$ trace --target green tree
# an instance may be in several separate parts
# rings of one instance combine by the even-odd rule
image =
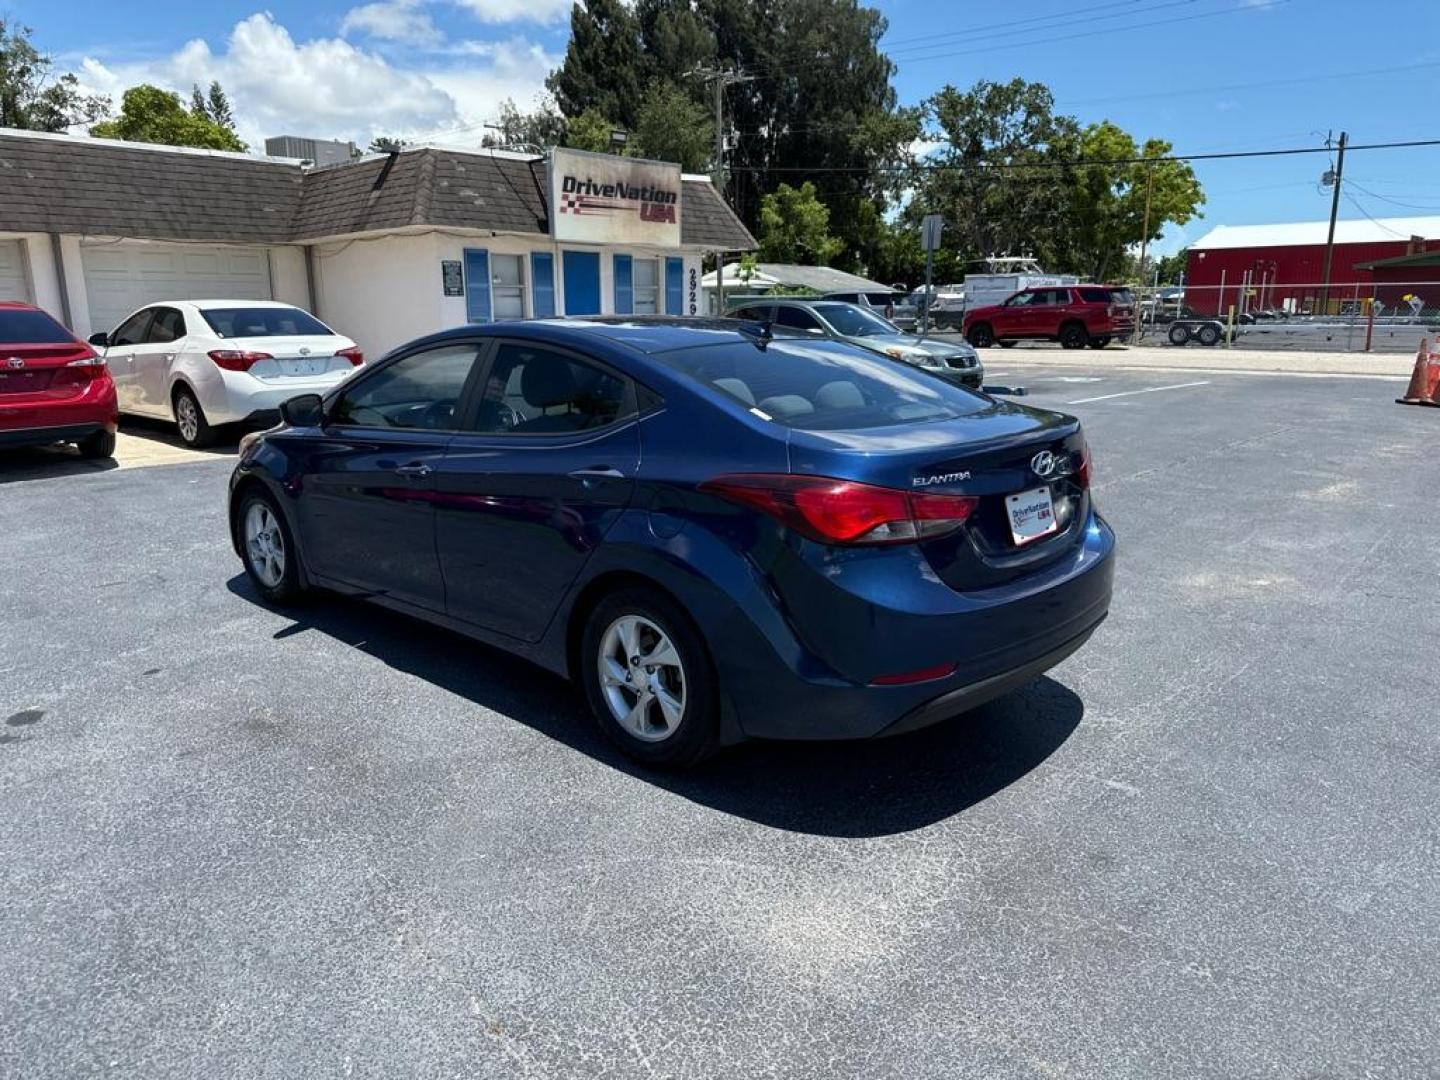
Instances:
[[[198,114],[185,107],[179,95],[148,84],[130,88],[123,94],[120,117],[98,123],[90,127],[90,134],[95,137],[242,152],[248,148],[233,132],[212,120],[208,114]]]
[[[227,96],[218,81],[212,81],[207,94],[201,91],[198,85],[192,85],[192,90],[190,111],[193,115],[206,118],[224,128],[233,132],[235,128],[233,112]]]
[[[762,200],[760,220],[760,254],[763,261],[780,263],[826,265],[843,249],[843,242],[831,236],[829,231],[830,209],[818,199],[813,182],[805,181],[798,189],[782,182],[777,189]]]
[[[398,138],[390,136],[381,135],[373,137],[367,148],[367,152],[372,154],[389,153],[396,153],[403,149],[407,144]]]
[[[512,99],[507,99],[500,105],[500,117],[495,131],[486,133],[482,139],[482,146],[520,150],[542,150],[564,143],[565,121],[550,100],[542,100],[534,112],[522,113]]]
[[[1155,259],[1153,273],[1158,272],[1158,280],[1160,284],[1178,285],[1187,269],[1188,263],[1188,248],[1183,248],[1173,254]]]
[[[725,88],[730,200],[751,230],[759,227],[761,199],[809,168],[827,177],[820,199],[832,210],[832,227],[854,255],[864,250],[864,234],[881,214],[893,174],[876,166],[902,155],[909,141],[901,133],[918,127],[918,121],[887,128],[883,122],[898,112],[891,82],[894,66],[878,47],[888,24],[881,14],[852,0],[771,0],[742,4],[717,0],[636,0],[632,8],[621,0],[579,0],[571,11],[571,37],[564,60],[546,81],[562,113],[573,120],[589,108],[634,132],[641,127],[641,112],[651,99],[640,89],[666,81],[708,116],[713,114],[712,86],[704,71],[740,71],[749,79]],[[691,151],[673,154],[651,150],[642,136],[636,138],[651,156],[695,159]],[[674,124],[664,132],[667,148],[678,136]]]
[[[71,126],[90,123],[110,110],[109,98],[82,94],[75,75],[66,72],[53,80],[50,76],[53,58],[36,50],[31,41],[32,30],[26,26],[10,22],[0,14],[0,127],[61,133]]]
[[[653,159],[678,163],[688,172],[703,172],[707,167],[713,152],[713,122],[707,110],[672,82],[662,81],[654,83],[639,107],[633,134],[637,145],[635,152]]]
[[[621,129],[597,109],[590,108],[569,119],[565,126],[564,145],[571,148],[601,153],[609,153],[613,150],[612,137],[614,132]]]
[[[1085,128],[1079,142],[1079,156],[1084,163],[1073,170],[1066,219],[1069,269],[1100,282],[1125,267],[1129,246],[1159,240],[1167,223],[1185,224],[1195,216],[1205,197],[1189,163],[1161,160],[1136,162],[1130,159],[1162,159],[1169,155],[1173,146],[1164,140],[1150,139],[1141,147],[1130,135],[1108,120]],[[1145,233],[1147,200],[1149,205],[1149,232]],[[1112,161],[1124,164],[1093,164]]]

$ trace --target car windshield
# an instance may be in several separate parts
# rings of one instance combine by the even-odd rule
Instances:
[[[73,344],[75,340],[69,332],[45,312],[22,309],[0,309],[0,342],[11,344]]]
[[[660,353],[655,357],[684,375],[722,393],[773,422],[805,430],[849,430],[946,420],[980,411],[990,406],[986,398],[910,367],[899,365],[842,342],[776,337],[763,348],[747,340]]]
[[[899,329],[881,317],[854,305],[844,303],[814,304],[812,309],[840,335],[860,337],[895,334]]]
[[[218,336],[225,338],[239,338],[285,336],[331,336],[333,332],[313,316],[297,308],[287,307],[236,307],[201,309],[201,315]]]

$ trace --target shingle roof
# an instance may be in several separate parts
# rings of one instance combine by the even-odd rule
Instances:
[[[300,195],[302,174],[298,166],[242,155],[141,147],[98,140],[5,133],[0,133],[0,230],[138,236],[157,239],[284,242],[290,239],[291,226]]]
[[[283,243],[406,227],[468,228],[547,235],[546,163],[512,156],[424,148],[304,172],[297,164],[238,155],[141,146],[95,139],[35,136],[31,133],[0,132],[0,230],[117,235],[164,239]],[[739,251],[754,248],[755,241],[713,187],[704,180],[684,180],[681,211],[682,244]]]
[[[1256,247],[1312,246],[1326,244],[1329,221],[1320,221],[1241,226],[1218,226],[1190,245],[1190,250],[1213,250]],[[1440,240],[1440,216],[1421,217],[1342,220],[1336,222],[1335,243],[1342,244],[1405,241],[1414,236]]]

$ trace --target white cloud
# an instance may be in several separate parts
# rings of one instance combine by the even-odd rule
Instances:
[[[419,139],[446,132],[452,142],[477,145],[482,122],[496,117],[501,100],[509,96],[525,107],[541,94],[545,75],[557,59],[523,38],[499,42],[465,42],[453,50],[437,44],[439,54],[464,52],[466,60],[448,59],[433,68],[404,67],[337,37],[298,42],[267,13],[257,13],[237,23],[220,52],[201,39],[191,40],[170,56],[128,61],[84,59],[78,73],[87,90],[109,94],[117,100],[124,88],[146,81],[188,95],[191,87],[218,79],[230,97],[241,137],[258,151],[265,136],[285,134],[354,139],[362,145],[377,133]]]
[[[350,9],[343,18],[340,29],[342,35],[358,32],[377,39],[426,48],[438,45],[444,40],[427,13],[420,8],[420,0],[382,0]]]
[[[468,10],[480,21],[488,23],[506,23],[522,21],[545,23],[557,22],[569,15],[573,5],[573,0],[454,0],[462,7]]]

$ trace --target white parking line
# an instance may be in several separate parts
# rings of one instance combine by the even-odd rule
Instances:
[[[1209,380],[1193,382],[1148,388],[1074,400],[1066,402],[1068,406],[1101,401],[1128,396],[1178,389],[1209,385]]]

